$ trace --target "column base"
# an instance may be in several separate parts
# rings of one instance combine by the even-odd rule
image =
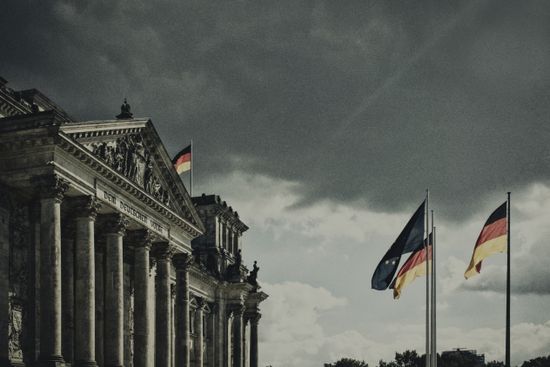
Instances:
[[[51,356],[47,357],[41,358],[38,361],[37,365],[40,367],[65,367],[65,362],[62,356]]]
[[[74,362],[73,366],[76,367],[98,367],[98,366],[97,362],[93,361],[86,361],[78,360]]]

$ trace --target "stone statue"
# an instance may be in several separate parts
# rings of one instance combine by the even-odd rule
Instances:
[[[258,286],[257,280],[257,276],[259,269],[259,268],[257,265],[257,261],[254,261],[253,268],[253,269],[249,274],[247,278],[248,283]]]
[[[239,249],[235,257],[235,264],[237,268],[241,268],[240,267],[242,263],[242,254],[241,249]]]
[[[121,106],[121,113],[115,117],[118,119],[131,119],[133,118],[133,114],[131,112],[131,107],[127,102],[126,98],[125,98],[123,103]]]

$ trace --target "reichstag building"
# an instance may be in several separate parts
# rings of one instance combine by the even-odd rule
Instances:
[[[237,212],[217,195],[189,196],[151,120],[133,117],[129,105],[124,103],[116,120],[76,121],[46,96],[36,89],[16,91],[8,87],[6,80],[0,79],[0,366],[201,367],[258,367],[258,344],[259,304],[268,297],[257,283],[258,268],[256,264],[249,270],[241,260],[242,235],[248,228],[241,220]]]

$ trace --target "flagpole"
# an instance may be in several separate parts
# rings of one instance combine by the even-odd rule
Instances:
[[[510,219],[510,214],[511,192],[508,192],[507,195],[507,262],[506,285],[506,328],[505,363],[506,367],[510,367],[510,269],[511,247]]]
[[[193,163],[194,159],[193,150],[193,141],[191,138],[190,145],[191,158],[190,161],[190,195],[192,198],[193,194]]]
[[[434,225],[434,210],[431,211],[432,217],[432,266],[432,286],[431,290],[432,294],[432,307],[431,312],[432,316],[431,325],[431,344],[432,367],[437,367],[437,346],[436,339],[437,341],[436,318],[436,304],[437,300],[436,295],[436,236],[436,228]]]
[[[425,221],[425,236],[426,240],[424,244],[425,248],[426,258],[426,317],[426,343],[425,366],[430,367],[430,304],[429,271],[429,262],[427,261],[429,234],[429,188],[426,191],[426,198]]]

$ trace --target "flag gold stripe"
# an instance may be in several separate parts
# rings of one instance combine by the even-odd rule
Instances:
[[[484,259],[492,254],[506,252],[507,240],[507,234],[505,234],[487,241],[481,244],[475,248],[471,261],[465,273],[465,278],[467,279],[474,275],[479,274],[478,266],[482,261]]]
[[[421,262],[400,276],[396,278],[394,289],[394,299],[399,299],[403,289],[416,279],[418,277],[426,275],[426,268],[425,261]],[[431,259],[428,264],[430,267]]]
[[[184,173],[185,172],[191,169],[191,163],[190,161],[186,161],[186,162],[181,163],[176,166],[175,167],[178,174]]]

